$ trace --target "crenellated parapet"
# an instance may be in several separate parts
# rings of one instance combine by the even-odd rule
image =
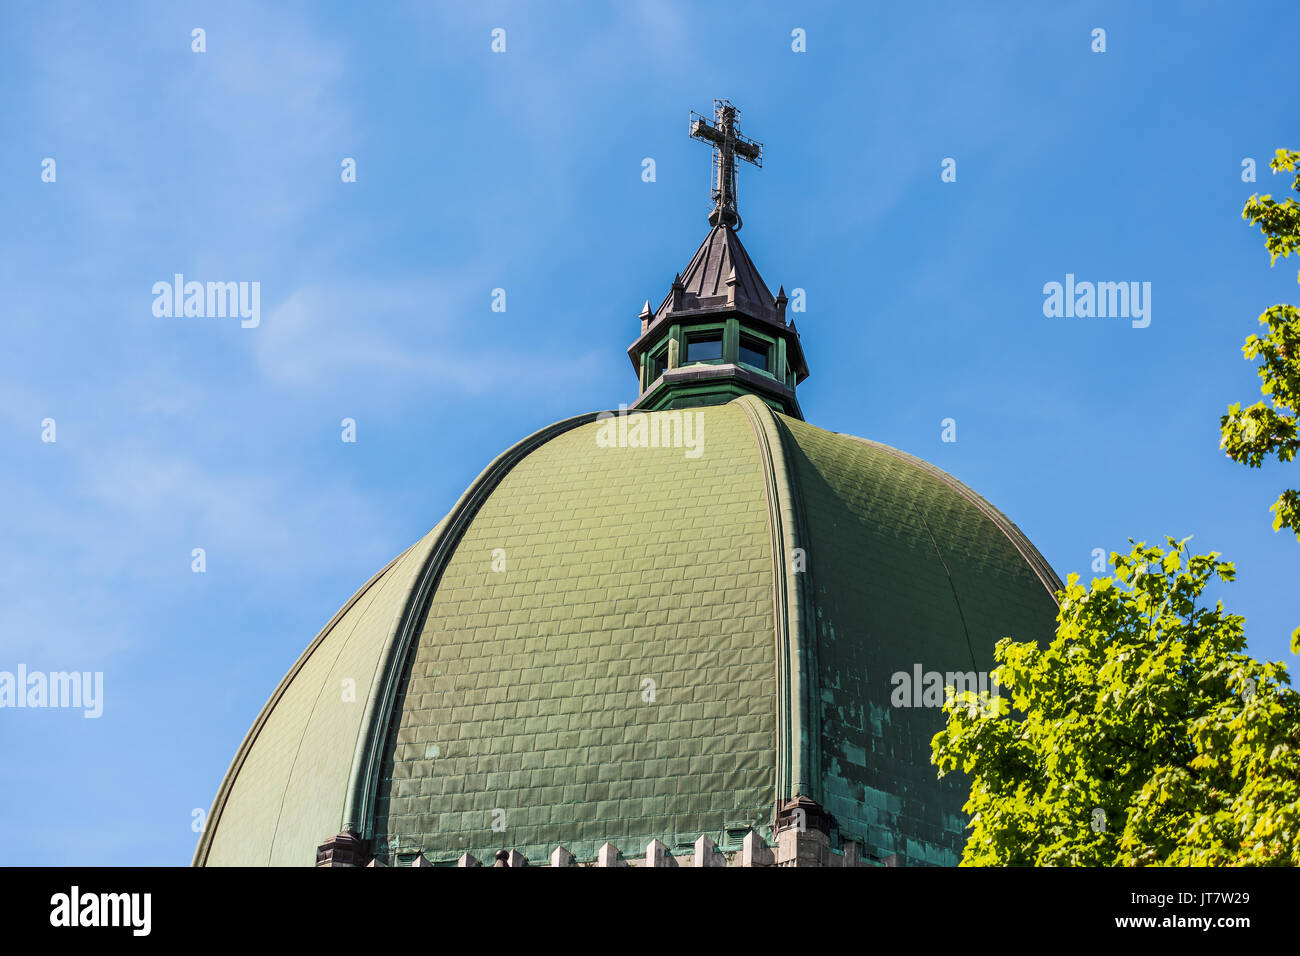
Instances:
[[[396,865],[404,867],[429,867],[436,866],[479,867],[486,866],[510,868],[529,866],[573,867],[766,867],[777,866],[854,867],[887,864],[883,861],[864,859],[861,844],[845,840],[840,850],[831,850],[828,834],[819,829],[801,826],[793,821],[777,831],[776,846],[769,845],[756,830],[747,831],[739,849],[721,849],[709,835],[701,835],[688,852],[674,851],[657,839],[650,840],[642,853],[627,854],[610,842],[603,844],[592,859],[580,859],[562,845],[554,848],[546,861],[535,863],[515,850],[499,849],[490,860],[481,860],[466,852],[453,861],[431,862],[421,850],[403,855]],[[388,865],[358,849],[362,846],[355,833],[344,832],[323,844],[317,852],[317,866],[362,866],[378,868]]]

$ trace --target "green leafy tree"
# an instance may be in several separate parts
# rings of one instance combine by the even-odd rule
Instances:
[[[1235,570],[1215,553],[1192,556],[1184,543],[1169,539],[1169,549],[1137,543],[1127,556],[1111,553],[1114,577],[1097,578],[1085,589],[1073,574],[1061,593],[1056,637],[1048,647],[1002,639],[996,648],[998,694],[949,693],[946,728],[932,739],[933,759],[941,775],[960,770],[972,778],[966,810],[972,817],[962,865],[1300,865],[1300,695],[1290,687],[1285,664],[1258,662],[1245,653],[1244,619],[1199,599],[1210,580],[1233,581]]]
[[[1221,446],[1232,460],[1258,468],[1264,459],[1276,456],[1279,461],[1292,462],[1300,449],[1300,433],[1297,428],[1297,413],[1300,409],[1300,309],[1293,305],[1277,304],[1264,311],[1259,321],[1267,330],[1264,335],[1251,335],[1242,348],[1247,360],[1263,359],[1257,369],[1264,400],[1243,410],[1238,402],[1221,419]],[[1243,218],[1261,229],[1272,263],[1295,252],[1300,254],[1300,204],[1293,197],[1277,203],[1269,194],[1251,196],[1243,209]],[[1289,528],[1300,540],[1300,491],[1285,490],[1272,507],[1274,531]],[[1270,164],[1274,173],[1295,172],[1300,161],[1300,152],[1280,149]],[[1300,628],[1293,637],[1293,651],[1300,654]],[[1300,193],[1300,173],[1292,182],[1292,190]]]

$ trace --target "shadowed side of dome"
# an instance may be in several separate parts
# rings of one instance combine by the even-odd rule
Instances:
[[[810,795],[832,815],[843,838],[861,841],[867,856],[906,865],[956,864],[965,841],[963,806],[969,782],[957,773],[938,780],[930,758],[930,740],[946,723],[939,703],[944,685],[976,689],[994,668],[993,647],[1002,636],[1045,642],[1052,637],[1059,579],[1019,530],[977,494],[936,467],[884,445],[823,430],[781,415],[784,451],[799,501],[808,561],[805,589],[805,662],[816,698],[808,713]]]
[[[200,866],[310,865],[323,835],[339,830],[358,739],[365,733],[368,696],[380,672],[384,649],[432,544],[441,529],[441,524],[373,577],[340,610],[311,643],[266,703],[229,768],[212,806],[193,863]],[[350,681],[355,695],[344,695],[344,681]]]

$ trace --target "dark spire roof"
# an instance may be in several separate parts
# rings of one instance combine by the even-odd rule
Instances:
[[[656,322],[669,313],[685,313],[721,308],[735,308],[757,318],[783,326],[784,318],[776,307],[774,298],[734,230],[722,224],[713,227],[680,275],[680,293],[677,279],[653,315]]]

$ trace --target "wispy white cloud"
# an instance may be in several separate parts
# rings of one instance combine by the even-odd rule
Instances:
[[[452,389],[472,395],[484,394],[517,395],[557,381],[581,380],[608,362],[596,352],[575,352],[560,345],[541,352],[507,345],[509,324],[488,309],[488,280],[467,282],[463,277],[453,284],[424,279],[385,282],[339,282],[311,286],[294,291],[268,314],[254,334],[255,352],[261,373],[278,384],[305,389],[324,388],[358,372],[374,376],[376,398],[387,393],[395,383]],[[492,335],[488,322],[499,319],[503,332]]]
[[[139,632],[140,619],[166,606],[181,606],[202,598],[192,590],[191,548],[204,547],[213,578],[254,583],[267,592],[337,570],[341,547],[383,560],[393,545],[395,516],[384,513],[381,502],[345,481],[251,466],[214,467],[177,450],[168,452],[130,441],[116,447],[74,448],[65,440],[40,451],[66,460],[49,469],[49,483],[6,482],[0,489],[9,504],[3,522],[7,539],[32,543],[23,550],[0,553],[6,600],[0,603],[0,654],[53,653],[81,660],[101,660],[123,650],[157,641],[159,635]],[[153,594],[147,612],[141,596]]]

